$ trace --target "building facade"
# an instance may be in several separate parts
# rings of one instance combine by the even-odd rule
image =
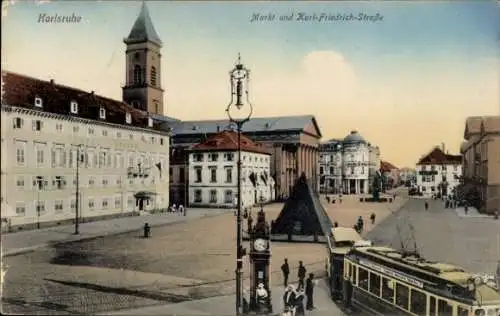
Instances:
[[[445,153],[444,149],[436,146],[431,152],[423,156],[418,162],[416,166],[416,184],[419,192],[422,192],[423,196],[430,197],[434,195],[444,196],[453,195],[460,182],[460,178],[462,177],[462,159],[461,155],[453,155]]]
[[[352,131],[343,140],[333,139],[325,143],[320,146],[320,158],[319,162],[320,168],[320,184],[321,192],[328,193],[361,194],[366,194],[371,192],[371,183],[376,171],[380,169],[380,152],[378,147],[373,146],[369,143],[356,131]]]
[[[233,208],[237,206],[238,186],[237,162],[238,158],[238,136],[236,132],[230,131],[223,131],[212,136],[205,141],[192,147],[188,152],[189,162],[188,172],[189,186],[189,206]],[[274,200],[274,181],[270,175],[271,155],[269,151],[250,140],[245,135],[241,135],[241,177],[242,207],[249,207],[262,202],[268,202]]]
[[[400,170],[395,166],[389,162],[385,161],[381,161],[381,168],[380,166],[381,173],[383,177],[383,181],[384,189],[390,189],[396,187],[400,185]]]
[[[405,168],[400,169],[399,173],[400,183],[400,184],[405,185],[407,185],[407,183],[410,187],[411,185],[416,183],[416,172],[414,169],[403,167]]]
[[[167,171],[169,160],[169,143],[170,133],[168,128],[156,124],[152,118],[124,103],[58,84],[3,71],[4,94],[2,98],[1,117],[2,128],[1,139],[2,158],[1,187],[2,208],[11,210],[10,222],[12,226],[45,224],[74,219],[78,203],[79,216],[84,219],[125,215],[134,211],[168,207],[169,201],[169,184]]]
[[[276,199],[281,200],[290,196],[295,182],[301,173],[304,173],[315,189],[319,190],[318,160],[319,156],[319,141],[321,133],[314,117],[310,116],[297,116],[262,118],[253,118],[243,125],[243,134],[266,149],[271,153],[270,175],[275,184],[275,191],[273,195]],[[193,146],[220,132],[227,130],[235,130],[235,126],[226,120],[200,121],[181,121],[169,118],[161,118],[156,119],[167,121],[173,128],[172,156],[176,157],[176,164],[171,165],[173,176],[187,169],[187,151]],[[172,182],[172,188],[177,188],[178,192],[172,192],[172,196],[178,197],[181,201],[186,199],[186,183]],[[189,174],[183,179],[188,182]]]
[[[474,189],[479,195],[479,205],[477,205],[480,211],[491,213],[500,210],[500,116],[487,116],[483,117],[471,117],[466,120],[464,135],[465,142],[461,145],[461,152],[463,156],[463,184],[465,192]]]

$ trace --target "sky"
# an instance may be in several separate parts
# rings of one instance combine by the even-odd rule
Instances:
[[[462,141],[466,117],[478,115],[500,115],[500,1],[433,2],[420,1],[224,2],[146,1],[157,33],[163,41],[161,74],[166,115],[183,120],[217,119],[225,117],[225,109],[230,99],[229,74],[240,52],[244,64],[251,69],[250,97],[255,117],[311,114],[315,116],[323,135],[322,140],[345,137],[352,130],[356,130],[368,141],[380,147],[382,158],[399,167],[413,167],[421,156],[443,142],[450,153],[457,153]],[[123,40],[129,33],[142,5],[141,1],[25,1],[6,1],[2,6],[2,68],[11,71],[75,87],[120,100],[125,79],[125,46]],[[372,20],[305,21],[302,17],[312,14],[370,16]],[[80,23],[39,23],[40,14],[81,16]],[[256,14],[268,20],[252,21]]]

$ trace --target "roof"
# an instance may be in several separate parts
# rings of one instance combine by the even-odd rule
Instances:
[[[331,229],[332,235],[335,242],[345,242],[349,241],[356,242],[362,240],[361,236],[353,228],[345,227],[337,227]]]
[[[213,135],[203,142],[193,146],[189,151],[230,151],[238,149],[238,133],[233,131],[223,131]],[[269,151],[242,134],[241,133],[240,142],[240,147],[242,151],[259,153],[271,155]]]
[[[480,133],[480,130],[482,118],[481,116],[472,116],[474,117],[469,117],[466,119],[464,135],[464,138],[468,140],[471,135]]]
[[[462,155],[453,155],[444,153],[440,147],[436,146],[432,150],[431,152],[424,156],[418,161],[417,165],[428,165],[432,164],[437,165],[444,165],[449,164],[453,165],[462,163]]]
[[[14,106],[43,112],[70,116],[122,125],[148,128],[148,114],[137,109],[123,102],[96,95],[93,91],[89,92],[55,83],[55,80],[47,81],[7,71],[2,71],[2,80],[4,93],[1,100],[2,106]],[[71,101],[77,102],[78,110],[77,114],[71,113]],[[158,124],[154,124],[153,129],[168,131],[168,127],[162,126]],[[35,100],[36,96],[42,99],[42,107],[35,106]],[[105,119],[101,119],[99,115],[99,110],[101,107],[105,109]],[[130,113],[132,119],[131,124],[126,123],[126,113]]]
[[[147,42],[147,41],[152,42],[160,46],[162,45],[162,42],[155,30],[154,26],[150,17],[148,8],[145,1],[143,1],[140,13],[135,22],[128,36],[124,41],[127,44]]]
[[[392,170],[398,170],[398,168],[392,164],[386,161],[382,161],[381,159],[380,163],[381,165],[380,167],[381,171],[385,171],[390,172]]]
[[[256,118],[252,118],[242,126],[242,131],[245,133],[262,132],[274,132],[295,130],[303,132],[307,126],[312,123],[316,131],[317,137],[321,138],[321,132],[313,115],[305,115],[301,116],[264,117]],[[235,130],[236,126],[227,119],[220,120],[181,121],[180,121],[172,126],[174,135],[212,134],[219,132],[223,130]]]
[[[366,143],[365,139],[356,131],[354,130],[352,131],[351,131],[349,135],[348,135],[343,139],[343,143]]]
[[[488,117],[483,117],[481,129],[483,131],[484,129],[484,133],[493,133],[500,132],[500,116],[486,116]]]

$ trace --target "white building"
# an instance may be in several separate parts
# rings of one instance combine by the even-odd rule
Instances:
[[[169,129],[158,125],[144,113],[131,107],[124,103],[72,88],[12,73],[6,71],[2,76],[4,87],[1,111],[1,147],[2,151],[1,178],[1,200],[6,209],[15,209],[15,215],[10,218],[11,225],[35,226],[74,220],[76,212],[78,187],[78,208],[80,217],[86,220],[125,215],[135,210],[148,210],[168,207],[169,180],[168,176],[169,142]],[[81,159],[77,166],[77,151]]]
[[[380,152],[378,148],[365,141],[357,131],[353,131],[342,140],[333,139],[325,143],[320,146],[320,182],[321,192],[330,193],[342,192],[345,194],[366,194],[370,192],[371,180],[376,171],[380,169]]]
[[[459,155],[454,155],[446,154],[443,150],[436,146],[432,151],[420,159],[416,166],[416,182],[418,190],[424,194],[422,195],[429,197],[435,194],[446,195],[453,194],[454,188],[460,184],[459,180],[462,175],[462,157]]]
[[[236,132],[230,131],[223,131],[212,136],[205,141],[192,147],[189,152],[188,180],[189,200],[189,206],[218,207],[224,207],[231,208],[237,205],[238,186],[237,176],[237,149],[238,145]],[[241,169],[242,207],[248,207],[260,203],[262,198],[264,203],[274,200],[274,181],[270,175],[270,153],[265,149],[255,143],[244,135],[241,135],[241,148],[242,162]]]

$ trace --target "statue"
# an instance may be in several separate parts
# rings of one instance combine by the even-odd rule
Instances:
[[[257,221],[254,228],[254,231],[259,234],[269,235],[270,232],[269,225],[266,221],[264,212],[261,208],[261,212],[260,210],[257,217]]]

